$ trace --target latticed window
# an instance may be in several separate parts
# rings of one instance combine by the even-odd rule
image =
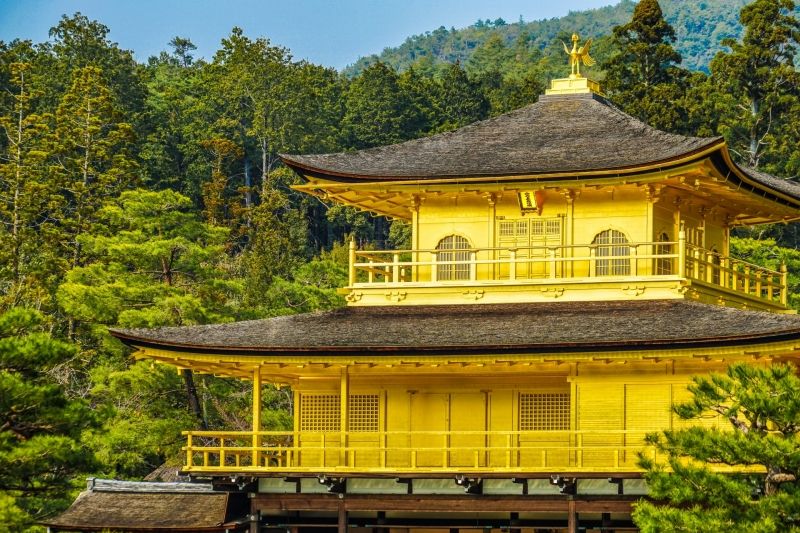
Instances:
[[[374,394],[360,394],[349,396],[348,417],[348,421],[349,431],[356,432],[375,432],[379,431],[379,407],[380,405],[379,396]]]
[[[521,393],[519,397],[519,430],[525,431],[570,430],[570,393]]]
[[[340,430],[340,395],[310,394],[302,394],[300,400],[300,430],[314,432],[335,432]]]
[[[593,242],[596,246],[596,275],[600,276],[611,275],[630,275],[630,248],[627,239],[623,233],[616,230],[609,229],[597,234]]]
[[[439,264],[437,267],[437,279],[445,281],[450,280],[468,280],[470,276],[469,253],[469,242],[463,237],[456,235],[451,235],[442,239],[437,246],[437,263],[452,262],[449,264]]]
[[[561,232],[561,220],[557,218],[552,218],[548,219],[535,219],[531,221],[531,236],[546,237],[560,236]]]
[[[655,252],[657,256],[655,266],[655,275],[668,275],[672,274],[672,259],[667,257],[662,257],[665,255],[670,255],[672,252],[672,245],[668,244],[657,244],[655,248]],[[657,239],[659,243],[668,243],[670,240],[669,236],[666,232],[662,232]]]
[[[312,432],[339,432],[341,425],[340,396],[323,394],[302,394],[300,400],[300,430]],[[375,394],[358,394],[349,396],[348,413],[348,430],[354,432],[374,432],[379,431],[379,417],[380,403],[379,396]]]

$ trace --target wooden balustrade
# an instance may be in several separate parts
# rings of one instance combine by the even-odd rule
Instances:
[[[573,471],[638,471],[637,454],[647,449],[643,433],[622,430],[594,431],[551,431],[373,432],[349,432],[345,441],[350,442],[354,436],[362,440],[360,444],[340,445],[340,432],[221,432],[205,431],[183,432],[187,439],[185,471],[195,472],[248,471],[267,472],[314,472],[331,469],[341,472],[429,472],[475,470],[530,472],[547,472],[557,469],[569,469]],[[375,437],[369,442],[363,442],[365,437]]]
[[[349,273],[350,288],[410,285],[427,286],[498,284],[553,284],[561,281],[594,283],[606,280],[637,280],[677,278],[689,279],[771,303],[785,306],[788,298],[787,277],[784,266],[779,272],[688,244],[681,232],[679,241],[548,246],[476,248],[456,251],[431,249],[405,250],[357,250],[351,243]]]

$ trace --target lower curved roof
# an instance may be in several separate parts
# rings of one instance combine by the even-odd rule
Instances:
[[[389,354],[426,355],[457,352],[461,354],[573,352],[599,350],[625,350],[760,343],[800,338],[800,316],[741,310],[680,300],[658,301],[582,302],[488,305],[349,307],[330,311],[216,325],[112,330],[112,334],[129,345],[179,351],[227,354],[278,355],[372,355]]]

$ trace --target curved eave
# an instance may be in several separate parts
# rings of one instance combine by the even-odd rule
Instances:
[[[111,334],[130,347],[141,349],[154,349],[186,353],[201,353],[211,355],[304,357],[317,356],[347,357],[376,355],[385,356],[440,356],[456,354],[470,356],[515,354],[520,355],[571,354],[591,352],[653,351],[660,350],[745,346],[790,341],[800,339],[800,327],[788,330],[744,335],[683,339],[636,339],[625,341],[572,342],[506,345],[381,346],[310,346],[306,347],[284,346],[235,346],[201,345],[171,342],[130,335],[116,330],[110,330]]]
[[[463,183],[488,181],[513,181],[578,180],[585,177],[600,176],[626,176],[667,169],[692,162],[706,156],[725,146],[724,138],[719,137],[709,139],[709,143],[701,147],[677,156],[648,162],[622,166],[576,170],[572,169],[560,170],[556,172],[533,169],[499,174],[495,173],[480,173],[436,176],[377,174],[364,174],[348,173],[311,165],[298,160],[293,154],[280,154],[281,161],[305,179],[311,178],[346,184],[378,182],[384,185],[403,185]]]
[[[765,197],[782,204],[800,208],[800,187],[798,187],[798,196],[793,196],[789,194],[775,189],[766,184],[759,182],[757,178],[750,175],[733,161],[729,152],[727,145],[723,145],[723,149],[718,152],[722,158],[728,171],[726,179],[740,185],[744,185],[749,188],[749,192],[756,194],[761,191],[760,196]]]

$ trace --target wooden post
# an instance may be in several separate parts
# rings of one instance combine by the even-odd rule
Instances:
[[[685,230],[680,230],[678,234],[679,235],[678,242],[677,274],[681,277],[686,277],[686,239]]]
[[[262,384],[260,367],[256,367],[253,373],[253,389],[252,400],[253,404],[252,415],[252,462],[251,466],[255,468],[260,467],[260,454],[261,438],[260,434],[261,428],[261,392]]]
[[[190,467],[193,466],[193,454],[192,447],[193,443],[192,440],[192,435],[190,432],[187,435],[186,462],[186,467]]]
[[[569,533],[578,533],[578,516],[576,510],[576,503],[574,499],[570,498],[568,502],[568,527],[567,529]]]
[[[347,533],[348,529],[348,518],[346,509],[343,501],[340,501],[338,508],[338,533]]]
[[[788,272],[786,263],[782,262],[780,266],[781,279],[780,296],[780,300],[781,304],[786,305],[788,300]]]
[[[510,249],[509,252],[510,265],[509,266],[509,280],[512,281],[516,280],[516,249]]]
[[[342,370],[340,378],[340,433],[339,456],[339,466],[346,466],[347,462],[347,455],[348,415],[349,391],[349,378],[348,367],[345,366]]]
[[[469,269],[469,277],[470,281],[476,281],[477,277],[477,251],[473,250],[469,252],[470,257],[469,262],[470,260]]]
[[[351,239],[349,243],[349,248],[348,252],[349,258],[348,281],[350,287],[353,287],[356,281],[356,272],[355,268],[356,258],[356,244],[354,239]]]
[[[392,257],[393,258],[392,281],[394,283],[400,283],[400,267],[399,263],[400,261],[400,257],[398,253],[394,253]]]
[[[249,526],[248,533],[261,533],[260,520],[260,512],[251,508],[251,512],[248,517],[249,519]]]

